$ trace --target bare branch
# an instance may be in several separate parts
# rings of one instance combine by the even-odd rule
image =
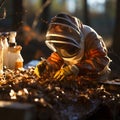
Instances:
[[[6,0],[2,0],[0,3],[0,8],[1,8]]]
[[[39,17],[44,10],[51,2],[51,0],[47,0],[45,3],[44,5],[43,3],[43,5],[38,12],[37,12],[33,21],[32,27],[33,29],[37,26],[39,18]]]

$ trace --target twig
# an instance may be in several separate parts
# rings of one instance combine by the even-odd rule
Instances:
[[[6,0],[2,0],[0,3],[0,8],[1,8]]]
[[[48,0],[44,3],[46,4],[43,4],[42,8],[37,12],[33,21],[32,28],[34,29],[37,25],[39,18],[39,17],[44,10],[51,2],[51,0]]]

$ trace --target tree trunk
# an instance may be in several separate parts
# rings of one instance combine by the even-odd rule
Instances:
[[[40,32],[42,33],[46,33],[46,31],[48,26],[47,22],[48,23],[50,15],[50,5],[47,5],[43,10],[43,11],[40,17],[41,21]],[[49,0],[42,0],[42,5],[47,4],[45,3]]]
[[[86,25],[90,25],[90,20],[88,7],[87,0],[83,0],[84,4],[84,22]]]
[[[24,12],[23,4],[23,0],[13,0],[13,30],[17,30],[22,24]]]
[[[116,15],[115,24],[115,28],[113,38],[113,45],[112,48],[113,46],[113,50],[119,57],[120,55],[120,0],[117,0],[116,5]]]

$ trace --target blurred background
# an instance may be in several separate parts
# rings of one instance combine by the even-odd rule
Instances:
[[[85,24],[90,26],[96,30],[103,38],[108,48],[109,54],[109,55],[113,61],[112,65],[117,66],[118,68],[118,64],[120,64],[120,15],[120,0],[8,0],[10,1],[4,0],[0,0],[1,4],[0,10],[0,31],[4,32],[7,31],[17,31],[17,35],[16,39],[18,44],[20,44],[23,48],[21,52],[23,56],[24,60],[24,64],[25,64],[32,60],[39,60],[41,56],[46,58],[50,55],[51,51],[46,47],[44,43],[46,31],[50,20],[51,18],[60,12],[66,12],[77,17]],[[4,18],[2,18],[3,14],[4,12]]]

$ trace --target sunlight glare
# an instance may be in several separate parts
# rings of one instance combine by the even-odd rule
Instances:
[[[106,0],[88,0],[88,4],[91,5],[96,4],[94,3],[104,4]]]

